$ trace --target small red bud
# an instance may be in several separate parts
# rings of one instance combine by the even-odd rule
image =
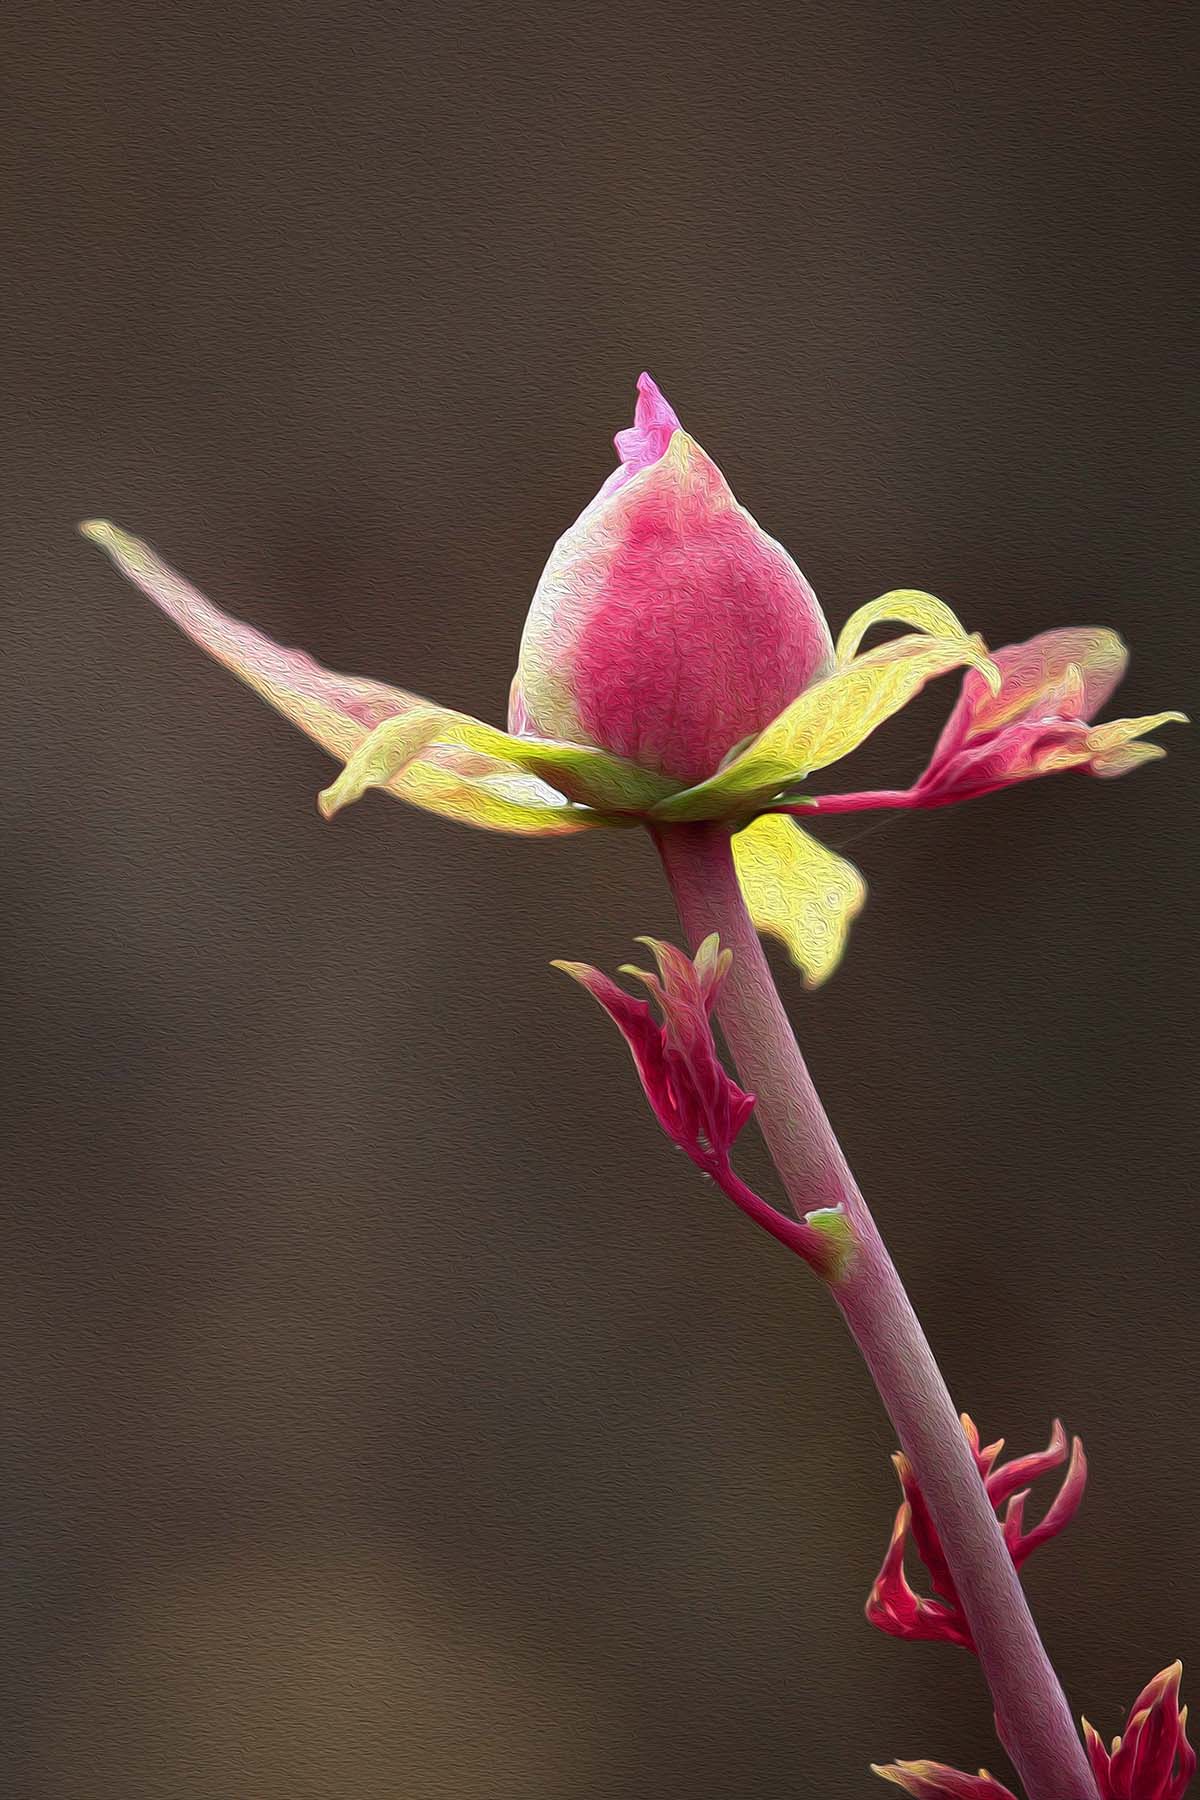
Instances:
[[[644,1091],[660,1124],[669,1137],[749,1217],[804,1258],[828,1282],[839,1280],[855,1249],[852,1226],[842,1208],[818,1208],[799,1220],[780,1213],[745,1185],[731,1168],[730,1151],[756,1103],[724,1070],[717,1053],[710,1016],[733,959],[714,934],[702,941],[693,960],[671,944],[647,937],[638,940],[650,946],[658,966],[658,974],[627,965],[621,970],[643,983],[658,1005],[662,1023],[656,1020],[647,1002],[632,996],[591,965],[562,961],[553,964],[584,986],[613,1019],[630,1047]]]
[[[975,1649],[931,1514],[907,1458],[899,1453],[894,1459],[904,1498],[897,1515],[889,1548],[866,1604],[866,1615],[879,1629],[901,1638],[943,1641]],[[1056,1419],[1047,1449],[1000,1465],[1003,1439],[982,1449],[974,1422],[964,1413],[962,1424],[987,1496],[996,1511],[1005,1508],[1001,1530],[1016,1568],[1041,1544],[1059,1533],[1076,1513],[1086,1485],[1087,1467],[1080,1439],[1073,1440],[1067,1471],[1058,1493],[1040,1522],[1026,1530],[1023,1517],[1030,1483],[1067,1459],[1067,1437]],[[927,1572],[934,1598],[924,1599],[910,1587],[903,1563],[910,1537]]]
[[[1196,1767],[1196,1753],[1186,1738],[1187,1708],[1178,1705],[1182,1665],[1178,1660],[1149,1682],[1132,1705],[1124,1732],[1112,1740],[1112,1750],[1106,1750],[1096,1730],[1084,1719],[1083,1726],[1085,1741],[1102,1800],[1182,1800]]]

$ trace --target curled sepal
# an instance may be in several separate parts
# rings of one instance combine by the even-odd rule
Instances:
[[[909,1459],[899,1452],[893,1458],[903,1495],[884,1562],[866,1601],[866,1617],[881,1630],[903,1639],[940,1641],[976,1649],[933,1520]],[[1017,1569],[1039,1545],[1060,1532],[1077,1512],[1086,1486],[1087,1466],[1080,1439],[1072,1440],[1068,1462],[1068,1441],[1060,1421],[1055,1419],[1047,1448],[1004,1464],[998,1461],[1004,1440],[983,1447],[973,1421],[964,1413],[960,1420],[988,1499],[997,1512],[1004,1508],[1001,1533]],[[1040,1521],[1026,1530],[1023,1518],[1031,1483],[1065,1461],[1069,1464],[1056,1496]],[[926,1600],[910,1588],[903,1559],[910,1540],[926,1570],[934,1597]]]
[[[929,764],[904,803],[926,809],[977,797],[1038,776],[1076,769],[1101,777],[1114,777],[1165,754],[1160,746],[1135,741],[1169,722],[1187,723],[1186,714],[1166,711],[1094,725],[1091,721],[1121,679],[1128,656],[1117,634],[1102,629],[1072,628],[1048,632],[994,653],[1003,680],[999,694],[988,691],[971,671],[964,680],[961,695],[942,733]]]
[[[968,635],[951,608],[934,596],[919,590],[897,589],[889,592],[857,609],[841,630],[835,648],[835,660],[838,665],[848,664],[857,653],[865,636],[877,623],[899,623],[934,637],[966,639]]]
[[[601,971],[584,963],[561,961],[552,963],[582,985],[614,1020],[630,1048],[643,1089],[662,1128],[743,1212],[778,1240],[805,1258],[825,1281],[838,1282],[849,1268],[855,1243],[851,1221],[840,1207],[816,1209],[799,1220],[778,1212],[739,1179],[731,1165],[730,1150],[754,1106],[754,1097],[744,1092],[725,1071],[717,1055],[710,1015],[733,958],[714,933],[701,943],[693,960],[673,945],[648,937],[638,939],[653,951],[658,973],[625,964],[621,970],[646,986],[660,1010],[660,1022],[647,1002],[628,993]]]
[[[386,787],[432,744],[461,747],[494,760],[515,779],[533,777],[548,784],[567,799],[603,813],[638,815],[673,788],[671,783],[595,747],[514,735],[450,709],[423,704],[402,716],[384,721],[356,748],[339,778],[321,793],[319,805],[328,818],[372,787]]]
[[[887,1765],[871,1765],[873,1772],[902,1789],[916,1800],[1017,1800],[1012,1792],[982,1769],[977,1776],[972,1776],[938,1763],[922,1761],[901,1761]]]
[[[1015,1566],[1019,1569],[1034,1550],[1060,1532],[1074,1516],[1082,1500],[1087,1480],[1087,1464],[1080,1438],[1072,1440],[1067,1470],[1054,1499],[1039,1523],[1026,1530],[1024,1526],[1024,1506],[1029,1494],[1029,1487],[1023,1487],[1008,1498],[1002,1524],[1003,1534]],[[1060,1422],[1055,1420],[1050,1449],[1020,1461],[1028,1465],[1019,1479],[1028,1480],[1060,1464],[1066,1452],[1066,1439]],[[1015,1481],[1016,1463],[997,1469],[995,1477],[985,1477],[985,1488],[996,1507],[1002,1503],[995,1496],[996,1490]]]
[[[1187,1708],[1178,1707],[1182,1664],[1178,1660],[1148,1683],[1132,1706],[1124,1733],[1113,1738],[1111,1751],[1106,1749],[1098,1734],[1085,1718],[1082,1722],[1085,1743],[1102,1800],[1182,1800],[1196,1768],[1196,1753],[1187,1739]]]
[[[957,1604],[921,1597],[911,1588],[905,1571],[904,1556],[911,1525],[911,1508],[906,1501],[898,1509],[887,1553],[868,1597],[865,1612],[869,1621],[888,1634],[910,1641],[939,1641],[970,1645],[970,1639]]]
[[[673,822],[738,816],[751,812],[816,771],[850,754],[879,726],[911,700],[930,679],[967,664],[980,671],[986,683],[998,687],[1000,678],[980,637],[938,637],[916,634],[890,641],[859,656],[809,687],[709,779],[659,802],[651,811],[654,818]]]
[[[866,902],[866,884],[856,866],[806,833],[783,815],[764,814],[733,836],[732,847],[739,885],[756,928],[779,937],[810,987],[817,987],[833,973],[843,954],[850,926]]]

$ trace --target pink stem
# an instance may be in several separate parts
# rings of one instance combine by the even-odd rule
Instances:
[[[828,1238],[809,1224],[781,1213],[767,1203],[737,1176],[728,1159],[714,1156],[699,1164],[726,1196],[753,1221],[788,1248],[801,1256],[825,1276],[830,1272],[832,1247]]]
[[[930,1508],[995,1704],[997,1726],[1031,1800],[1098,1800],[1097,1788],[1059,1682],[1047,1657],[946,1386],[903,1285],[846,1162],[799,1050],[738,886],[728,831],[717,824],[664,827],[654,834],[692,948],[714,929],[734,955],[718,1005],[719,1018],[744,1086],[756,1093],[759,1122],[797,1214],[841,1204],[850,1218],[858,1246],[850,1267],[830,1288],[860,1349]]]
[[[911,808],[915,803],[912,790],[867,790],[843,795],[820,795],[809,801],[799,801],[790,805],[782,805],[772,809],[802,817],[806,814],[827,814],[880,809]]]

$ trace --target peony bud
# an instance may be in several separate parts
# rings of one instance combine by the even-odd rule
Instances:
[[[554,547],[537,587],[523,635],[510,712],[510,729],[597,746],[653,771],[691,784],[712,775],[728,752],[764,727],[832,664],[832,640],[813,591],[788,554],[736,501],[720,469],[688,435],[648,374],[641,375],[634,428],[616,435],[622,465]]]

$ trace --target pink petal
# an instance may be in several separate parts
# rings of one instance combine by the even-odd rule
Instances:
[[[985,1479],[1006,1443],[1003,1438],[995,1441],[990,1445],[981,1447],[981,1438],[977,1427],[970,1415],[964,1412],[959,1417],[980,1474]]]
[[[1087,724],[1079,720],[1029,721],[1020,719],[977,741],[968,739],[954,755],[934,760],[913,789],[912,805],[927,808],[978,797],[1043,774],[1086,765],[1090,759]]]
[[[967,671],[959,698],[931,759],[931,767],[965,744],[1020,719],[1048,717],[1047,699],[1063,686],[1072,665],[1079,671],[1081,690],[1077,711],[1067,715],[1090,719],[1105,704],[1123,676],[1129,657],[1118,635],[1104,628],[1058,628],[991,653],[1002,675],[1000,694],[993,695],[977,671]]]
[[[1186,1736],[1187,1708],[1180,1709],[1178,1703],[1182,1664],[1177,1661],[1147,1684],[1131,1708],[1126,1728],[1114,1749],[1100,1784],[1103,1800],[1182,1800],[1196,1765],[1196,1756]],[[1095,1734],[1085,1728],[1090,1751]]]
[[[1081,1722],[1085,1746],[1102,1800],[1106,1800],[1110,1793],[1109,1781],[1110,1755],[1099,1735],[1085,1717]]]
[[[1028,1532],[1019,1529],[1019,1537],[1013,1552],[1013,1559],[1018,1567],[1043,1543],[1060,1533],[1073,1519],[1081,1504],[1086,1486],[1088,1469],[1081,1441],[1077,1436],[1072,1442],[1071,1457],[1063,1483],[1042,1520]]]
[[[695,1157],[707,1144],[727,1149],[731,1140],[724,1135],[743,1095],[716,1060],[711,1028],[701,1006],[698,1018],[678,1015],[679,995],[667,992],[667,982],[674,988],[679,978],[660,955],[664,983],[634,968],[627,971],[642,978],[659,1000],[667,1020],[667,1029],[656,1022],[647,1003],[628,994],[607,976],[590,965],[561,961],[554,964],[585,987],[612,1017],[630,1047],[644,1091],[661,1126],[673,1140]],[[673,947],[655,944],[656,955]],[[692,969],[680,952],[673,953]]]
[[[928,1600],[916,1594],[909,1582],[904,1567],[904,1555],[911,1523],[911,1510],[907,1501],[898,1509],[888,1550],[867,1600],[865,1614],[869,1622],[890,1635],[913,1641],[940,1641],[971,1648],[971,1641],[957,1610],[937,1600]]]
[[[622,466],[606,484],[607,491],[615,491],[610,484],[623,477],[618,485],[662,457],[666,452],[672,433],[682,428],[678,417],[650,375],[644,371],[637,380],[638,394],[633,425],[618,432],[613,440]]]
[[[993,1469],[985,1479],[985,1488],[992,1506],[998,1509],[1015,1491],[1062,1464],[1067,1458],[1068,1441],[1060,1420],[1054,1419],[1049,1444],[1044,1451],[1028,1454]]]
[[[588,991],[614,1021],[630,1049],[646,1095],[664,1128],[673,1136],[673,1104],[670,1098],[661,1031],[647,1003],[630,995],[602,971],[583,963],[560,960],[551,964],[569,975]]]
[[[958,1599],[951,1574],[934,1524],[923,1494],[914,1477],[911,1465],[904,1453],[898,1453],[893,1460],[910,1513],[912,1535],[918,1553],[930,1579],[934,1593],[958,1611]]]

